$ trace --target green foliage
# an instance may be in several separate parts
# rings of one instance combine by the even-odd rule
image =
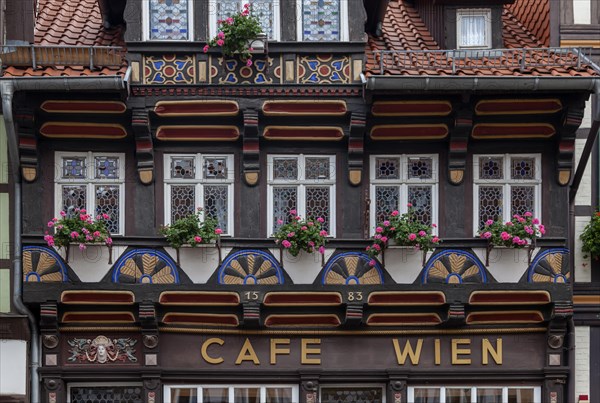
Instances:
[[[177,249],[184,245],[189,245],[195,248],[197,245],[210,243],[218,239],[222,231],[218,226],[217,220],[211,217],[207,217],[202,220],[202,209],[198,208],[196,212],[177,220],[172,224],[165,226],[160,229],[160,233],[164,236],[171,247]]]
[[[584,229],[584,230],[580,236],[582,243],[582,250],[586,255],[583,256],[587,258],[589,254],[593,259],[600,260],[600,212],[596,212],[592,217],[590,222]]]
[[[293,256],[297,256],[302,250],[312,254],[317,249],[322,255],[324,252],[324,248],[328,234],[326,230],[322,229],[322,224],[325,220],[320,217],[316,219],[302,219],[296,215],[296,210],[290,210],[291,219],[289,223],[282,225],[278,231],[274,234],[276,244],[280,245],[285,249]],[[283,224],[280,220],[278,224]]]
[[[48,243],[49,248],[55,246],[59,248],[66,247],[71,243],[79,243],[82,250],[85,249],[85,244],[104,243],[109,246],[113,243],[105,221],[111,218],[106,214],[101,214],[96,217],[96,221],[85,209],[76,208],[72,213],[68,214],[63,211],[60,212],[61,219],[54,218],[46,224],[50,228],[54,228],[54,234],[49,234],[47,230],[44,240]]]
[[[381,251],[389,246],[389,242],[393,240],[398,246],[411,246],[424,251],[432,250],[436,244],[440,241],[438,237],[432,234],[432,230],[436,225],[425,225],[417,220],[416,211],[409,202],[407,213],[401,214],[397,211],[393,211],[387,219],[377,225],[373,239],[373,244],[365,249],[372,258],[377,257]]]
[[[516,248],[524,248],[531,244],[538,238],[545,234],[545,229],[544,225],[540,223],[539,219],[533,217],[532,212],[526,212],[521,216],[517,214],[513,216],[512,220],[505,223],[498,221],[489,220],[485,223],[484,228],[478,232],[479,238],[487,239],[493,246],[502,246]]]
[[[216,36],[210,40],[204,48],[205,54],[210,47],[220,47],[224,55],[230,57],[238,54],[242,60],[247,62],[247,65],[251,65],[251,50],[248,44],[262,33],[262,27],[258,18],[251,15],[251,8],[249,4],[245,4],[242,12],[226,19],[218,21],[218,32]]]

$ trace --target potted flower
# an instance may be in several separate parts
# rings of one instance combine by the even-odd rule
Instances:
[[[600,260],[600,212],[596,212],[592,217],[590,222],[584,229],[584,230],[580,236],[582,243],[582,251],[585,253],[584,258],[587,258],[589,254],[594,260]]]
[[[479,237],[487,240],[488,244],[486,255],[486,265],[489,265],[489,254],[492,248],[496,247],[517,248],[529,248],[528,258],[530,263],[531,254],[535,245],[535,240],[545,234],[545,227],[538,218],[534,218],[532,212],[525,212],[522,216],[517,214],[513,215],[511,221],[506,222],[490,220],[486,221],[483,228],[478,233]]]
[[[206,54],[211,47],[220,47],[223,55],[231,57],[235,55],[239,55],[240,59],[245,62],[247,66],[252,66],[252,53],[256,51],[255,47],[264,47],[266,37],[262,31],[262,27],[258,18],[251,15],[251,8],[249,4],[245,4],[241,12],[223,20],[218,20],[218,32],[216,36],[209,41],[203,50]]]
[[[215,243],[219,240],[222,233],[222,229],[218,228],[218,224],[217,220],[211,217],[203,217],[203,212],[202,208],[198,208],[195,212],[177,220],[173,223],[162,227],[159,231],[166,239],[170,246],[176,250],[177,256],[177,261],[179,264],[179,249],[184,246],[196,247],[203,244]]]
[[[373,244],[365,249],[372,258],[370,265],[375,266],[375,258],[387,248],[392,243],[399,246],[405,246],[412,247],[423,252],[423,261],[427,252],[434,249],[435,245],[439,243],[440,239],[432,233],[432,230],[437,227],[436,224],[428,225],[424,224],[417,219],[416,212],[411,203],[407,204],[408,209],[406,213],[400,215],[399,211],[394,210],[387,219],[377,225],[373,238]]]
[[[95,218],[84,209],[75,208],[72,214],[68,214],[64,211],[60,211],[60,219],[55,217],[47,223],[48,228],[54,228],[53,235],[46,231],[44,239],[49,247],[64,248],[67,262],[69,259],[69,244],[79,244],[79,249],[83,251],[91,244],[104,244],[109,247],[109,256],[111,251],[112,239],[108,230],[106,221],[110,219],[109,214],[99,214]],[[109,257],[109,263],[113,260]]]
[[[297,215],[297,210],[290,210],[291,219],[290,222],[283,225],[283,220],[278,220],[278,224],[282,225],[274,235],[275,239],[275,243],[295,257],[302,251],[309,253],[317,251],[323,255],[325,251],[324,247],[326,243],[326,239],[328,232],[321,227],[325,220],[321,217],[314,219],[310,218],[304,219]]]

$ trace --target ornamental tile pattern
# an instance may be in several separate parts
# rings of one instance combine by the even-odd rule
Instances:
[[[196,71],[194,59],[192,55],[179,54],[177,55],[148,56],[144,57],[144,84],[192,84],[196,82]]]

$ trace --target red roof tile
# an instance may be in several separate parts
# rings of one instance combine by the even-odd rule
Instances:
[[[76,46],[116,46],[125,47],[123,36],[123,28],[105,29],[97,0],[37,0],[38,7],[34,35],[34,45],[59,46],[65,45]],[[38,69],[8,66],[3,72],[3,76],[87,76],[124,75],[127,68],[125,58],[121,67],[107,67],[92,70],[84,66],[38,66]]]
[[[526,67],[522,72],[519,62],[523,56],[514,52],[506,52],[500,57],[487,57],[471,58],[463,56],[459,58],[447,52],[419,52],[441,50],[439,46],[426,26],[415,7],[405,0],[390,0],[387,8],[382,26],[382,35],[378,37],[370,36],[367,45],[367,75],[385,74],[390,75],[454,75],[551,76],[582,76],[599,75],[592,68],[585,68],[579,71],[574,67],[569,67],[577,57],[571,53],[554,53],[542,50],[538,51],[529,51],[525,55]],[[514,4],[505,7],[502,15],[504,47],[508,49],[537,48],[547,47],[549,43],[549,0],[516,0]],[[385,64],[382,72],[380,65],[380,54],[375,51],[416,51],[412,52],[390,53],[383,56]]]

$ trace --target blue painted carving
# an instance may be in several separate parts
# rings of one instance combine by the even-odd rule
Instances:
[[[384,284],[384,278],[380,264],[376,261],[373,266],[369,265],[372,259],[366,254],[361,252],[345,252],[334,256],[326,265],[323,271],[321,283],[328,285],[334,284],[339,285],[363,285]]]
[[[231,253],[224,261],[218,269],[218,283],[229,285],[252,285],[256,284],[267,285],[279,285],[284,283],[284,278],[281,266],[272,255],[264,251],[251,249],[247,249]]]
[[[68,276],[67,267],[58,253],[52,248],[37,246],[25,246],[23,249],[23,282],[65,282],[69,281]]]
[[[541,283],[545,282],[562,283],[569,283],[571,274],[570,271],[568,257],[569,253],[568,249],[562,248],[554,248],[540,252],[535,258],[528,269],[527,274],[527,281],[530,283]]]
[[[152,249],[133,249],[123,254],[118,260],[114,266],[111,278],[113,283],[133,283],[156,284],[179,284],[179,274],[175,262],[165,253]]]
[[[461,250],[446,250],[433,256],[424,268],[421,281],[423,284],[430,283],[463,284],[461,283],[488,283],[486,271],[483,265],[475,255],[469,252]]]

